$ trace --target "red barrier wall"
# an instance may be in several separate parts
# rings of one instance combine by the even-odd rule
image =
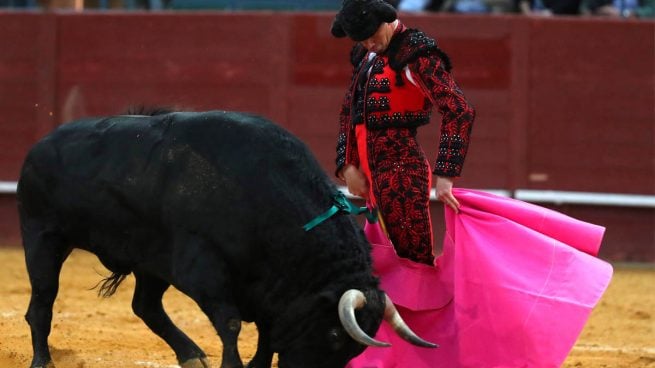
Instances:
[[[330,37],[331,14],[265,13],[0,13],[0,146],[0,180],[17,180],[23,154],[34,141],[60,123],[83,116],[121,113],[130,104],[170,105],[193,110],[220,109],[251,111],[267,116],[299,135],[312,149],[327,172],[332,172],[338,107],[349,78],[348,54],[351,42]],[[509,16],[461,16],[430,14],[417,16],[401,15],[402,20],[435,36],[454,61],[454,75],[478,111],[471,149],[459,186],[496,189],[544,189],[599,192],[655,194],[655,22],[572,18],[541,19]],[[608,227],[604,253],[610,259],[655,261],[655,209],[561,207],[567,212]],[[434,123],[420,130],[420,138],[430,158],[435,157],[439,117],[435,112]],[[2,223],[15,223],[13,212],[1,211]],[[15,239],[17,233],[0,228],[0,237]],[[6,194],[0,201],[13,203],[13,197]]]

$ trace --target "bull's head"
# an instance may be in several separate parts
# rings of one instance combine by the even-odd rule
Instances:
[[[310,326],[304,325],[302,332],[293,331],[292,335],[297,338],[290,342],[277,345],[279,354],[279,368],[286,368],[308,367],[317,368],[340,368],[345,366],[349,360],[361,353],[368,346],[386,347],[390,344],[376,340],[370,336],[376,332],[382,320],[386,320],[402,338],[417,346],[428,347],[434,347],[438,346],[420,338],[405,324],[388,296],[378,289],[370,289],[364,292],[357,290],[348,290],[340,296],[336,296],[338,300],[338,313],[335,313],[333,302],[322,303],[315,305],[311,310],[316,313],[313,318],[309,318],[312,322]],[[276,338],[276,343],[283,342]]]
[[[366,303],[366,297],[361,291],[352,289],[345,292],[340,299],[338,311],[341,322],[345,330],[355,341],[368,346],[387,347],[392,346],[388,343],[379,341],[372,338],[360,328],[355,317],[355,310],[363,307]],[[438,345],[426,341],[417,336],[406,324],[401,317],[388,295],[385,294],[385,307],[383,319],[389,323],[399,336],[414,345],[424,347],[436,348]]]

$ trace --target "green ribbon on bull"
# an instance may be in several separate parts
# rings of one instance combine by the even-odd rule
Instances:
[[[333,196],[334,203],[332,207],[303,226],[303,228],[306,232],[310,230],[331,217],[340,212],[350,213],[355,215],[364,214],[370,223],[374,223],[377,222],[377,210],[370,210],[366,207],[359,207],[349,201],[343,193],[339,192]]]

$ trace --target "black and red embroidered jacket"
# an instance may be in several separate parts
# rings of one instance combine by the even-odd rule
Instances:
[[[356,124],[365,123],[368,129],[416,128],[429,122],[432,110],[435,105],[442,115],[441,134],[437,158],[432,172],[437,176],[455,177],[460,175],[467,151],[475,112],[452,77],[450,71],[451,67],[449,58],[437,45],[435,41],[418,30],[405,28],[400,22],[385,53],[378,55],[371,54],[359,44],[355,45],[351,53],[351,61],[354,67],[351,85],[345,96],[340,113],[340,128],[337,143],[336,174],[347,164],[359,165],[354,129]]]

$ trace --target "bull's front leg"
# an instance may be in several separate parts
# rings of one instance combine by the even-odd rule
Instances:
[[[221,368],[243,368],[243,364],[239,354],[237,342],[241,327],[241,320],[237,309],[232,305],[224,305],[208,307],[201,305],[201,309],[206,313],[216,330],[223,344],[223,351]]]
[[[270,368],[272,363],[273,355],[274,353],[270,345],[270,340],[269,329],[266,325],[256,322],[257,327],[258,331],[258,343],[257,350],[252,360],[247,364],[246,368]]]
[[[180,364],[184,368],[208,368],[210,367],[205,354],[190,338],[175,326],[166,313],[163,308],[162,301],[162,296],[169,286],[167,282],[143,272],[135,271],[136,285],[132,305],[133,310],[136,315],[140,317],[149,328],[166,342],[174,351]]]
[[[175,263],[173,277],[175,281],[173,285],[196,302],[212,323],[223,344],[223,352],[221,368],[243,368],[243,364],[238,351],[237,341],[241,328],[241,315],[236,306],[232,292],[233,283],[228,266],[222,258],[215,255],[217,245],[209,243],[203,238],[181,231],[175,235],[175,248],[173,256]]]

